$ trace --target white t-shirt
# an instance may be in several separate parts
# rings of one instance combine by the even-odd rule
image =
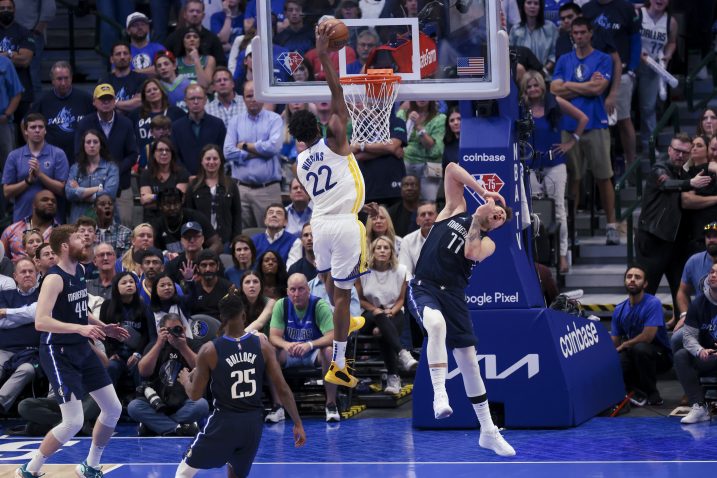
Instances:
[[[363,290],[364,297],[375,306],[393,307],[398,299],[403,285],[408,279],[407,268],[400,263],[395,270],[389,270],[381,272],[373,270],[368,274],[363,275],[360,279]]]

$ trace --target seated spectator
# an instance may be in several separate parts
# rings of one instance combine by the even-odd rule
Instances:
[[[140,202],[143,207],[144,221],[148,222],[156,219],[160,216],[157,205],[157,197],[162,190],[175,189],[186,193],[189,180],[189,174],[181,163],[173,143],[167,136],[156,140],[151,147],[147,168],[140,173],[139,183],[140,191]]]
[[[384,235],[372,241],[369,251],[369,266],[372,272],[361,276],[360,281],[359,296],[366,320],[363,330],[367,333],[377,336],[381,353],[388,372],[387,384],[383,392],[390,394],[400,393],[401,383],[398,373],[399,361],[404,368],[409,370],[417,366],[417,362],[401,345],[400,338],[404,322],[403,306],[405,301],[408,275],[406,268],[400,264],[392,241]]]
[[[171,120],[176,120],[184,116],[185,112],[180,108],[169,103],[169,98],[161,85],[160,80],[153,78],[145,81],[139,89],[141,101],[140,105],[129,113],[128,116],[133,123],[140,153],[139,170],[143,170],[146,166],[148,156],[146,152],[151,146],[155,137],[152,130],[152,119],[157,116],[165,116]]]
[[[154,58],[157,53],[165,50],[165,47],[159,43],[151,42],[149,34],[150,28],[150,21],[148,17],[142,13],[135,12],[126,17],[126,29],[130,42],[131,57],[130,66],[134,72],[151,77],[155,77]]]
[[[230,291],[231,283],[226,279],[219,276],[219,270],[220,264],[219,259],[216,254],[209,250],[204,250],[199,253],[197,260],[197,272],[193,280],[188,283],[187,292],[191,299],[189,306],[189,310],[192,315],[199,314],[205,314],[213,317],[219,320],[219,301]]]
[[[288,274],[301,273],[310,281],[317,276],[316,262],[313,247],[313,237],[311,224],[307,221],[303,227],[300,234],[300,238],[302,246],[302,257],[289,267]]]
[[[385,236],[392,240],[396,251],[400,252],[402,238],[396,235],[391,217],[385,207],[379,205],[379,212],[377,216],[368,218],[366,224],[366,234],[367,244],[369,247],[374,240],[381,236]]]
[[[212,76],[216,67],[216,61],[212,56],[205,54],[203,50],[200,53],[200,39],[198,30],[192,27],[185,28],[181,47],[177,56],[177,68],[178,76],[186,79],[193,83],[197,83],[207,90],[211,84]]]
[[[211,15],[210,24],[210,29],[221,41],[224,52],[228,55],[232,45],[237,36],[242,35],[244,31],[244,12],[242,11],[243,5],[240,5],[240,0],[226,0],[222,5],[222,10]]]
[[[661,301],[654,296],[645,292],[646,282],[644,269],[639,266],[632,266],[627,269],[624,279],[629,298],[617,305],[612,317],[611,337],[620,357],[626,390],[634,392],[631,402],[641,407],[646,403],[650,405],[662,405],[663,401],[657,388],[657,374],[669,370],[672,366],[672,354],[665,327]]]
[[[717,134],[717,108],[711,107],[706,107],[702,112],[700,116],[700,120],[697,124],[696,135],[699,136],[706,136],[710,137]]]
[[[264,294],[268,297],[274,299],[279,299],[286,296],[288,274],[284,263],[280,256],[272,250],[268,250],[259,256],[256,267],[256,271],[264,287]]]
[[[83,241],[87,246],[89,251],[84,261],[80,261],[79,263],[84,269],[84,275],[87,280],[98,278],[98,272],[94,263],[94,247],[96,240],[96,222],[93,218],[86,216],[80,216],[74,224],[77,228],[77,232],[82,237]]]
[[[310,295],[306,278],[301,274],[293,274],[288,281],[288,297],[278,300],[273,310],[270,327],[270,341],[277,349],[277,357],[282,368],[322,366],[322,376],[326,374],[331,361],[333,342],[333,312],[326,302]],[[336,403],[336,385],[324,381],[326,397],[326,422],[340,422],[340,417]],[[275,403],[272,412],[281,407],[281,403]]]
[[[292,264],[300,258],[301,243],[296,235],[290,233],[285,230],[286,222],[286,212],[281,203],[273,203],[266,208],[264,216],[264,224],[267,230],[262,233],[258,233],[252,237],[258,255],[270,250],[276,252],[282,259],[284,263]]]
[[[117,165],[110,156],[103,136],[96,130],[90,129],[81,134],[82,149],[77,156],[77,161],[71,166],[65,186],[65,194],[70,206],[68,222],[73,223],[81,216],[88,216],[94,213],[94,202],[100,193],[108,193],[113,200],[117,196],[119,184],[119,170]]]
[[[328,296],[325,285],[321,278],[321,274],[317,274],[313,279],[309,281],[309,287],[311,295],[321,298],[329,304],[334,311],[333,297]],[[349,312],[351,317],[356,317],[361,316],[362,308],[361,310],[360,302],[357,290],[354,285],[351,289],[350,295]]]
[[[225,67],[221,66],[216,68],[213,74],[212,81],[213,88],[215,95],[215,99],[207,104],[205,108],[206,112],[211,115],[221,119],[224,123],[225,127],[229,127],[230,119],[245,112],[246,108],[242,97],[236,93],[234,80],[231,71]]]
[[[189,183],[187,193],[185,197],[185,204],[187,208],[205,212],[224,245],[228,245],[231,240],[241,233],[241,204],[238,187],[232,180],[225,175],[225,162],[221,147],[211,144],[204,147],[200,154],[200,168],[195,178]]]
[[[151,297],[150,299],[151,307],[150,307],[154,320],[150,322],[150,337],[154,339],[160,331],[161,327],[161,319],[168,314],[176,314],[184,327],[185,327],[188,338],[193,338],[189,320],[192,316],[188,311],[186,302],[178,291],[178,287],[165,272],[159,272],[152,280]]]
[[[147,249],[154,246],[154,230],[151,224],[143,223],[136,226],[132,231],[130,238],[130,248],[117,260],[116,271],[127,271],[132,272],[138,277],[142,275],[141,264],[141,260],[137,255]]]
[[[274,36],[273,42],[291,51],[297,52],[303,56],[309,50],[315,47],[315,37],[314,26],[309,22],[305,22],[302,2],[301,4],[299,0],[286,0],[284,4],[284,15],[289,24]]]
[[[420,178],[412,175],[405,175],[401,181],[401,201],[394,204],[387,209],[388,213],[395,228],[395,233],[402,237],[416,230],[418,227],[416,220],[418,206],[421,193],[421,187]]]
[[[10,225],[5,229],[0,237],[4,247],[6,257],[13,259],[19,258],[25,255],[23,244],[23,236],[27,230],[37,229],[41,234],[45,242],[49,241],[49,237],[53,228],[58,226],[59,224],[55,219],[57,215],[57,200],[55,195],[49,190],[42,189],[35,193],[32,202],[32,210],[30,215],[22,218]]]
[[[141,265],[138,277],[139,291],[140,297],[146,306],[151,306],[152,291],[158,276],[164,272],[164,258],[161,251],[153,247],[141,251],[136,255]],[[150,332],[153,337],[157,331],[150,327]],[[180,290],[178,285],[175,287]]]
[[[185,89],[185,98],[189,111],[187,115],[173,122],[172,129],[172,140],[179,152],[182,161],[191,176],[196,175],[199,169],[200,152],[206,145],[211,144],[223,145],[227,131],[223,123],[220,119],[205,113],[205,107],[207,99],[205,91],[200,85],[192,84]]]
[[[24,232],[22,238],[22,243],[24,255],[16,258],[16,260],[23,258],[33,258],[38,247],[44,242],[44,238],[38,229],[29,229]]]
[[[421,199],[435,201],[442,176],[443,139],[445,132],[445,115],[439,112],[437,102],[433,101],[412,101],[408,103],[407,108],[399,110],[398,117],[406,121],[407,144],[404,150],[404,160],[407,174],[413,175],[421,179]]]
[[[149,129],[149,134],[152,139],[141,148],[135,171],[141,174],[147,167],[149,159],[152,155],[151,151],[154,144],[154,141],[160,138],[170,138],[172,130],[172,121],[169,117],[162,115],[156,115],[150,120]]]
[[[293,73],[292,76],[294,82],[311,82],[315,80],[313,69],[312,65],[304,59],[303,60]],[[288,103],[287,107],[290,107],[292,103]],[[288,121],[285,123],[288,124]]]
[[[13,65],[11,60],[4,55],[0,61],[0,74],[2,78],[2,85],[3,89],[0,98],[0,110],[2,114],[0,125],[0,158],[6,158],[9,153],[15,148],[15,141],[16,135],[13,123],[19,123],[21,118],[14,118],[14,114],[21,99],[23,91],[23,87]]]
[[[524,46],[530,49],[544,66],[544,71],[549,75],[553,70],[555,63],[555,47],[558,35],[558,28],[554,23],[545,21],[544,14],[544,8],[545,4],[544,0],[525,0],[520,10],[520,16],[521,20],[519,24],[511,28],[510,32],[509,41],[510,45]]]
[[[403,237],[399,254],[399,263],[405,266],[410,278],[414,274],[416,265],[423,245],[434,223],[437,216],[437,208],[435,202],[422,202],[418,207],[416,221],[419,229]]]
[[[117,255],[111,244],[101,242],[94,246],[94,256],[93,260],[95,269],[97,270],[98,276],[93,279],[87,280],[87,288],[88,294],[99,297],[104,301],[111,299],[113,278],[116,276],[115,265]]]
[[[276,301],[265,296],[263,285],[260,278],[255,271],[247,270],[240,279],[240,295],[245,304],[247,317],[245,321],[247,325],[244,329],[249,332],[255,331],[263,333],[268,336],[269,328],[269,324],[273,308]]]
[[[192,82],[186,78],[180,77],[176,74],[177,62],[175,55],[170,51],[165,51],[157,54],[154,61],[155,65],[156,75],[168,96],[169,105],[175,106],[187,112],[187,105],[185,99],[185,90]]]
[[[139,430],[140,437],[151,433],[164,436],[194,436],[198,431],[197,422],[209,415],[209,405],[204,398],[194,401],[189,399],[183,387],[176,379],[176,372],[187,368],[191,370],[195,367],[198,347],[187,335],[189,331],[183,321],[173,312],[163,317],[159,324],[159,331],[156,340],[147,346],[138,365],[139,372],[142,377],[145,386],[156,392],[165,406],[161,411],[156,410],[146,398],[142,397],[131,401],[128,406],[128,413],[132,419],[140,423]],[[145,388],[145,397],[152,393]]]
[[[325,81],[326,77],[316,48],[312,48],[304,54],[304,58],[311,66],[316,80]],[[346,60],[347,65],[355,62],[357,57],[355,50],[351,46],[347,45],[345,48]],[[328,52],[330,62],[335,71],[339,71],[339,55],[337,51],[330,51]]]
[[[709,406],[705,402],[704,392],[699,379],[701,375],[710,375],[717,371],[717,361],[715,357],[717,350],[714,326],[714,318],[717,314],[717,264],[713,264],[704,282],[702,294],[698,294],[688,309],[684,327],[683,348],[676,352],[674,358],[675,371],[692,407],[688,415],[681,419],[682,424],[692,424],[711,420]]]
[[[205,8],[203,0],[187,0],[182,11],[183,26],[177,29],[169,36],[164,44],[178,57],[182,47],[185,31],[190,28],[195,29],[199,37],[199,49],[214,58],[217,64],[222,65],[226,64],[224,51],[221,42],[217,36],[209,30],[203,27],[202,23],[205,15]]]
[[[140,94],[141,86],[148,77],[131,69],[131,58],[132,60],[130,45],[124,42],[118,42],[113,45],[110,60],[113,71],[100,80],[99,84],[110,84],[114,89],[116,96],[116,108],[124,113],[132,111],[140,106],[141,99]]]
[[[199,256],[203,249],[204,243],[204,237],[202,229],[199,223],[190,221],[183,225],[181,231],[181,243],[183,251],[171,260],[167,265],[166,269],[168,274],[176,284],[180,284],[183,288],[196,278]]]
[[[284,0],[271,0],[271,12],[275,22],[279,22],[273,30],[278,31],[283,30],[288,25],[288,21],[284,16],[283,12]],[[258,11],[257,0],[247,0],[244,15],[244,30],[246,31],[256,26],[256,20]]]
[[[287,223],[285,229],[289,233],[298,235],[302,229],[304,225],[310,221],[312,212],[310,205],[310,197],[297,178],[291,180],[290,193],[290,197],[291,203],[286,208]]]
[[[38,113],[30,113],[24,119],[22,125],[23,133],[26,138],[27,144],[20,148],[14,150],[7,156],[3,170],[2,179],[4,197],[13,203],[13,223],[32,215],[32,206],[38,194],[43,190],[48,190],[55,195],[56,207],[59,198],[64,197],[64,189],[69,171],[69,165],[64,151],[46,142],[47,124],[45,117]],[[55,213],[59,220],[60,214],[56,209]]]
[[[247,235],[238,235],[232,240],[230,248],[231,252],[233,265],[225,270],[225,277],[233,283],[236,287],[241,288],[242,284],[241,279],[245,272],[253,270],[256,257],[256,249],[252,240]]]
[[[122,256],[130,246],[130,239],[132,232],[129,228],[115,221],[115,207],[114,209],[115,200],[108,192],[103,190],[96,197],[94,203],[94,212],[97,219],[96,243],[107,243],[111,245],[118,256]]]
[[[35,371],[39,364],[39,348],[40,336],[34,325],[35,307],[39,293],[36,280],[37,272],[34,262],[26,257],[16,262],[13,275],[16,284],[16,288],[0,290],[0,348],[0,381],[4,383],[0,388],[0,414],[6,415],[17,398],[27,385],[31,383],[35,377]]]
[[[36,250],[34,260],[38,273],[38,283],[40,283],[49,269],[57,263],[57,258],[49,243],[42,243]]]
[[[208,218],[201,212],[182,207],[183,194],[179,189],[167,189],[160,191],[158,200],[160,217],[150,221],[155,232],[155,246],[171,253],[181,253],[181,227],[188,222],[198,222],[204,234],[206,247],[211,249],[218,254],[222,252],[223,246],[221,239],[212,226]]]
[[[111,297],[103,302],[100,311],[99,317],[102,322],[108,324],[119,324],[130,333],[130,337],[122,341],[110,338],[105,339],[106,354],[109,358],[108,373],[116,389],[124,376],[130,377],[134,384],[132,391],[141,384],[141,380],[137,365],[141,358],[149,339],[149,325],[154,320],[147,315],[147,309],[140,299],[134,277],[131,272],[119,272],[111,282]]]

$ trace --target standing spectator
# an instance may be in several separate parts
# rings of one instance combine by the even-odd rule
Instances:
[[[97,11],[101,14],[117,23],[120,27],[116,28],[112,25],[101,23],[99,30],[99,46],[102,53],[108,56],[111,55],[112,47],[120,38],[122,34],[121,29],[121,25],[125,24],[127,18],[135,9],[135,0],[125,0],[121,1],[107,0],[97,0],[96,5]]]
[[[714,136],[717,132],[717,108],[707,107],[703,111],[700,117],[700,120],[697,124],[697,129],[696,134],[709,137]]]
[[[402,237],[418,228],[416,221],[417,211],[419,203],[420,193],[420,179],[413,175],[406,175],[401,181],[401,201],[394,204],[387,209],[395,228],[395,233]]]
[[[189,282],[187,288],[187,293],[192,299],[189,306],[189,310],[191,314],[206,314],[219,320],[219,302],[229,291],[232,284],[226,279],[219,276],[219,267],[220,265],[218,256],[210,250],[204,250],[199,253],[197,260],[197,273],[194,281]]]
[[[41,233],[44,242],[48,242],[50,234],[53,228],[60,224],[55,220],[57,212],[57,197],[50,191],[45,189],[41,189],[32,195],[32,210],[30,215],[23,217],[10,225],[4,230],[0,239],[3,244],[6,256],[12,259],[16,259],[24,255],[24,250],[22,246],[23,237],[26,230],[37,230]]]
[[[282,172],[279,154],[282,144],[281,136],[283,123],[279,115],[264,108],[264,104],[255,99],[253,82],[249,81],[244,84],[243,96],[247,111],[231,119],[227,130],[226,139],[223,143],[225,156],[231,165],[232,177],[238,180],[240,193],[242,200],[242,228],[255,227],[261,224],[261,219],[270,204],[280,202]]]
[[[156,75],[154,64],[155,55],[161,51],[165,50],[164,46],[158,43],[150,42],[149,32],[150,28],[150,21],[148,17],[142,13],[138,12],[134,12],[127,17],[126,22],[126,30],[130,40],[131,60],[130,65],[132,70],[140,74],[152,77]]]
[[[88,294],[101,298],[104,302],[112,298],[112,281],[116,275],[115,266],[117,255],[111,244],[105,243],[99,243],[94,246],[93,254],[94,256],[93,260],[94,266],[98,273],[98,277],[87,281]],[[100,320],[107,323],[100,315]],[[122,272],[125,274],[131,274],[128,272]]]
[[[243,6],[239,0],[224,0],[222,3],[222,9],[211,15],[210,22],[210,29],[221,41],[224,52],[228,55],[232,45],[236,37],[243,34],[244,15],[242,10]]]
[[[7,57],[0,56],[0,168],[4,168],[6,158],[14,148],[15,140],[15,131],[13,126],[14,120],[14,114],[20,103],[23,91],[23,87],[12,63]]]
[[[185,100],[189,111],[187,115],[173,122],[172,129],[172,139],[179,152],[182,162],[191,176],[196,175],[199,169],[200,151],[208,144],[224,144],[227,130],[220,119],[205,113],[205,106],[207,101],[206,92],[200,85],[192,84],[185,89]]]
[[[244,113],[246,109],[243,98],[236,93],[234,80],[231,72],[225,67],[221,66],[216,68],[213,75],[212,82],[215,95],[215,99],[207,104],[205,108],[206,112],[211,115],[221,119],[224,123],[225,127],[229,127],[230,119]]]
[[[429,233],[435,221],[437,214],[437,208],[435,202],[423,202],[418,207],[416,219],[419,229],[403,237],[401,249],[399,253],[399,262],[407,268],[407,272],[412,276],[422,248]]]
[[[290,193],[290,197],[291,203],[285,208],[287,219],[287,223],[285,229],[289,233],[297,235],[302,229],[304,225],[310,221],[312,213],[312,209],[309,204],[310,198],[298,179],[294,178],[291,182]]]
[[[94,202],[101,192],[107,192],[112,198],[116,198],[119,184],[119,169],[110,156],[104,139],[98,131],[90,129],[84,132],[81,136],[82,149],[77,156],[77,161],[71,166],[65,187],[65,193],[70,206],[69,223],[73,223],[81,216],[91,216],[94,211]]]
[[[187,106],[185,99],[185,93],[186,89],[191,83],[187,78],[177,76],[177,62],[174,54],[170,51],[159,52],[155,57],[155,70],[162,86],[168,96],[170,105],[176,106],[186,112]]]
[[[144,215],[144,220],[148,222],[158,217],[158,195],[162,190],[175,188],[185,194],[190,177],[185,168],[179,163],[176,150],[171,140],[165,137],[157,140],[152,145],[147,169],[141,172],[139,181],[140,191],[140,201],[143,207]]]
[[[387,236],[394,244],[395,249],[400,252],[402,238],[396,235],[395,229],[391,217],[385,207],[379,205],[379,213],[374,217],[369,217],[366,223],[366,234],[367,246],[370,246],[374,240],[381,236]]]
[[[663,373],[672,367],[672,354],[664,323],[662,305],[659,299],[644,291],[647,285],[644,268],[637,266],[629,266],[624,277],[624,283],[629,298],[617,305],[612,316],[611,338],[620,356],[626,390],[635,392],[631,401],[639,406],[646,404],[654,406],[662,405],[663,401],[656,385],[658,373]]]
[[[252,238],[258,255],[262,255],[266,251],[271,250],[276,252],[282,259],[284,263],[292,264],[300,258],[300,242],[296,235],[286,231],[286,212],[281,203],[275,203],[268,206],[265,212],[263,222],[266,228],[264,232],[257,233]]]
[[[41,71],[41,62],[44,52],[46,31],[48,23],[54,19],[56,14],[56,0],[24,0],[16,2],[15,9],[16,7],[15,18],[16,22],[28,30],[33,37],[34,41],[34,52],[30,67],[31,79],[34,90],[34,94],[35,100],[40,97],[42,92]]]
[[[232,180],[225,175],[225,162],[220,146],[214,145],[206,145],[201,152],[200,169],[194,180],[189,183],[185,201],[188,208],[203,211],[209,218],[212,225],[221,238],[223,244],[228,245],[232,239],[241,233],[241,203],[237,186]]]
[[[681,206],[683,210],[683,226],[685,230],[688,242],[684,243],[688,254],[704,250],[704,227],[715,220],[717,216],[717,176],[711,174],[709,169],[710,161],[708,154],[708,148],[709,138],[697,135],[693,138],[689,161],[686,164],[688,177],[692,178],[700,174],[712,178],[710,185],[681,193]]]
[[[74,88],[72,82],[73,72],[69,63],[65,61],[58,61],[53,64],[50,71],[50,76],[52,88],[44,93],[31,105],[31,111],[42,114],[47,120],[47,142],[63,150],[70,165],[74,163],[75,151],[74,147],[75,133],[80,121],[86,116],[95,112],[92,96],[80,88]]]
[[[200,39],[198,30],[192,27],[184,28],[184,33],[181,46],[177,56],[177,70],[178,76],[188,79],[193,83],[198,83],[207,90],[211,84],[212,76],[216,65],[216,61],[211,55],[207,55],[200,46]]]
[[[544,0],[525,0],[520,11],[521,22],[510,29],[510,44],[529,48],[541,63],[545,72],[549,74],[553,71],[555,63],[555,47],[558,34],[558,29],[554,23],[545,20],[544,13]]]
[[[404,151],[404,159],[407,174],[421,178],[421,199],[435,201],[442,176],[442,157],[444,144],[443,139],[445,132],[445,114],[439,113],[436,101],[421,101],[409,101],[407,109],[402,109],[398,112],[398,116],[406,121],[406,129],[408,141]]]
[[[94,203],[94,212],[97,219],[97,243],[107,243],[111,245],[118,256],[122,256],[126,250],[130,248],[130,239],[132,232],[129,228],[115,221],[114,207],[115,199],[107,191],[103,191],[96,195]]]
[[[23,129],[27,142],[25,146],[14,150],[8,155],[3,172],[2,182],[4,197],[13,202],[13,221],[16,222],[30,215],[34,197],[42,190],[47,189],[55,194],[57,203],[64,195],[64,189],[69,171],[69,166],[64,151],[46,142],[47,125],[45,117],[38,113],[30,113],[24,118]]]
[[[181,0],[149,0],[150,10],[150,15],[153,20],[154,26],[151,34],[152,40],[161,44],[166,44],[167,35],[170,24],[170,12],[173,8],[177,17],[181,17],[183,1]]]
[[[316,260],[313,248],[313,237],[311,225],[308,221],[304,225],[299,235],[302,246],[302,257],[291,265],[288,270],[288,274],[301,273],[310,281],[311,281],[317,276],[318,272],[316,268]]]
[[[35,36],[26,28],[15,21],[15,0],[0,0],[0,54],[10,59],[14,65],[23,87],[23,92],[20,103],[16,111],[18,119],[22,120],[27,113],[34,98],[34,89],[32,81],[30,67],[35,54]]]
[[[459,153],[461,126],[461,115],[458,105],[449,108],[446,119],[446,124],[444,140],[444,148],[442,165],[444,173],[447,166],[450,162],[458,163],[459,157]]]
[[[231,281],[236,287],[242,287],[241,277],[248,271],[253,270],[256,257],[256,250],[253,242],[250,237],[243,235],[238,235],[233,239],[230,247],[233,265],[229,267],[225,270],[225,277]]]
[[[639,10],[641,22],[642,58],[637,71],[641,123],[640,128],[643,154],[647,155],[649,138],[656,126],[656,107],[660,86],[661,77],[646,64],[646,56],[651,58],[666,68],[677,48],[678,25],[676,19],[668,12],[669,0],[654,0]]]
[[[578,135],[578,122],[572,118],[565,117],[562,135],[566,143],[571,136],[577,143],[569,152],[569,171],[572,183],[570,189],[571,197],[579,197],[580,182],[586,169],[590,167],[597,184],[603,208],[607,217],[606,245],[616,245],[620,243],[620,239],[614,207],[614,192],[611,180],[613,173],[610,158],[610,138],[603,94],[607,88],[612,74],[612,60],[609,56],[593,48],[592,43],[592,25],[584,18],[577,18],[572,22],[571,30],[576,49],[572,52],[561,56],[556,65],[550,88],[551,93],[570,102],[574,106],[587,114],[589,121],[583,136]]]
[[[314,47],[314,26],[309,22],[305,22],[304,16],[303,7],[299,0],[286,0],[284,4],[284,15],[289,24],[274,37],[273,42],[291,51],[297,52],[303,56],[306,52]]]
[[[259,276],[264,287],[264,292],[267,297],[274,299],[279,299],[287,296],[287,285],[288,275],[284,261],[281,258],[276,252],[269,250],[259,256],[257,260],[256,269],[257,275]]]
[[[119,110],[125,113],[129,112],[139,107],[141,102],[140,91],[141,86],[147,78],[145,75],[136,72],[131,69],[131,52],[130,45],[124,42],[117,42],[112,47],[110,61],[112,65],[112,71],[99,81],[100,84],[109,84],[113,87],[116,97],[115,107]]]
[[[134,202],[132,190],[130,186],[131,170],[137,160],[138,154],[138,149],[133,127],[131,121],[124,116],[115,112],[115,92],[112,86],[108,84],[100,84],[94,89],[93,98],[93,104],[96,110],[96,114],[89,114],[80,121],[75,136],[75,152],[79,154],[82,145],[80,141],[84,132],[90,129],[94,129],[100,133],[108,146],[110,157],[118,164],[120,179],[117,203],[121,222],[126,225],[131,225]]]
[[[214,58],[218,65],[226,65],[226,58],[222,44],[218,37],[208,29],[204,28],[202,24],[205,14],[205,7],[202,0],[186,0],[183,10],[182,17],[184,25],[173,32],[164,43],[178,58],[181,54],[182,45],[186,30],[189,28],[195,29],[199,36],[199,49]]]

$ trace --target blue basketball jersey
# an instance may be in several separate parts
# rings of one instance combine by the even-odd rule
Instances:
[[[210,389],[214,398],[214,407],[221,411],[245,412],[263,409],[262,400],[263,380],[265,365],[259,337],[248,333],[238,339],[223,336],[213,340],[217,355],[217,364],[211,375]]]
[[[48,270],[46,277],[55,274],[60,276],[63,281],[63,288],[56,300],[52,313],[52,318],[66,323],[82,325],[88,325],[88,296],[83,266],[78,264],[75,275],[71,275],[56,265]],[[41,338],[41,344],[69,344],[86,343],[88,339],[78,334],[62,334],[43,332]]]
[[[470,276],[475,262],[464,257],[464,246],[469,229],[472,222],[472,214],[464,212],[443,220],[434,224],[422,248],[415,270],[415,280],[427,280],[446,287],[463,289],[467,287]]]

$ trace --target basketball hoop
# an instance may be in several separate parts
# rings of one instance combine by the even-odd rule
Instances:
[[[388,143],[390,139],[390,120],[393,104],[395,103],[401,78],[393,73],[393,69],[371,69],[365,74],[341,78],[340,81],[343,86],[344,99],[352,121],[352,134],[351,143]]]

